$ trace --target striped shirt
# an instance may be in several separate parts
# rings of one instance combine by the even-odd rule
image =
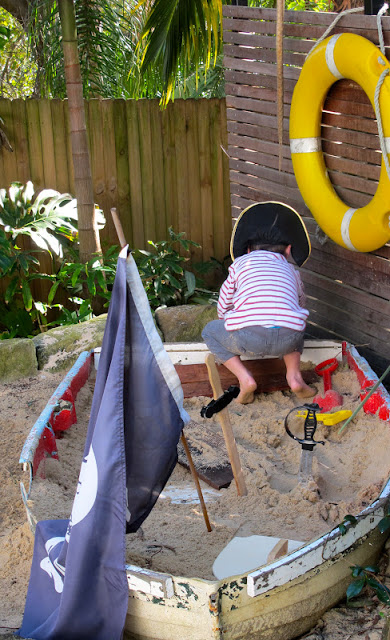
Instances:
[[[304,330],[309,311],[301,306],[305,304],[305,296],[300,275],[282,254],[261,250],[245,254],[236,259],[229,268],[229,274],[221,288],[218,301],[218,317],[225,320],[225,330],[234,330],[249,326],[258,325],[266,327],[286,327],[299,331]]]

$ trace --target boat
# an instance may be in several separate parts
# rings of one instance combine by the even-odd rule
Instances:
[[[377,524],[387,514],[390,492],[390,478],[386,479],[376,499],[341,527],[337,526],[317,538],[280,553],[268,554],[259,565],[243,572],[213,580],[162,573],[139,566],[126,565],[129,597],[124,637],[133,640],[169,640],[174,637],[192,640],[288,640],[298,637],[314,626],[323,613],[343,599],[351,579],[351,566],[376,564],[386,539],[386,533],[380,533]],[[27,499],[40,462],[46,457],[57,458],[56,438],[76,421],[74,400],[98,363],[99,350],[82,353],[53,395],[28,435],[19,459],[28,477],[28,489],[21,483],[22,496],[30,526],[34,530],[36,519]],[[352,344],[319,340],[305,341],[302,363],[306,381],[312,381],[315,366],[330,359],[336,359],[355,372],[359,382],[361,399],[368,398],[362,409],[386,421],[390,420],[390,396],[367,362]],[[186,344],[177,343],[165,345],[182,383],[184,395],[212,395],[205,365],[206,345],[194,343]],[[261,390],[271,391],[283,387],[283,375],[279,360],[265,358],[247,362],[259,381]],[[223,376],[223,367],[220,371],[222,384],[225,388],[231,381]]]

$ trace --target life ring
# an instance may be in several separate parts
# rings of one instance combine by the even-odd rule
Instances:
[[[293,93],[290,115],[290,143],[293,166],[298,186],[305,203],[324,232],[336,243],[352,251],[369,252],[382,247],[390,238],[390,182],[383,157],[377,190],[369,203],[362,208],[354,209],[343,202],[336,193],[328,175],[321,147],[321,121],[323,105],[329,88],[339,79],[346,78],[355,81],[365,91],[375,111],[375,92],[382,73],[384,78],[379,94],[379,110],[383,120],[383,132],[387,154],[390,154],[390,76],[382,72],[390,70],[390,63],[372,42],[357,34],[343,33],[329,37],[315,47],[305,61]]]

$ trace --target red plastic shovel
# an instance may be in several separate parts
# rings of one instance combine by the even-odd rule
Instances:
[[[332,358],[319,364],[315,368],[315,372],[323,378],[324,394],[317,394],[311,402],[319,404],[321,411],[327,411],[343,404],[343,398],[340,393],[332,389],[331,375],[338,367],[338,362],[336,358]]]

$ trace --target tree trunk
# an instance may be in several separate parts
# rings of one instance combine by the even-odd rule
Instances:
[[[68,103],[69,122],[75,183],[75,195],[77,200],[80,258],[80,262],[87,262],[94,253],[101,252],[99,233],[95,218],[94,195],[85,117],[82,81],[78,53],[76,25],[73,0],[59,0],[59,9],[62,33],[62,43],[64,55],[65,75]]]

